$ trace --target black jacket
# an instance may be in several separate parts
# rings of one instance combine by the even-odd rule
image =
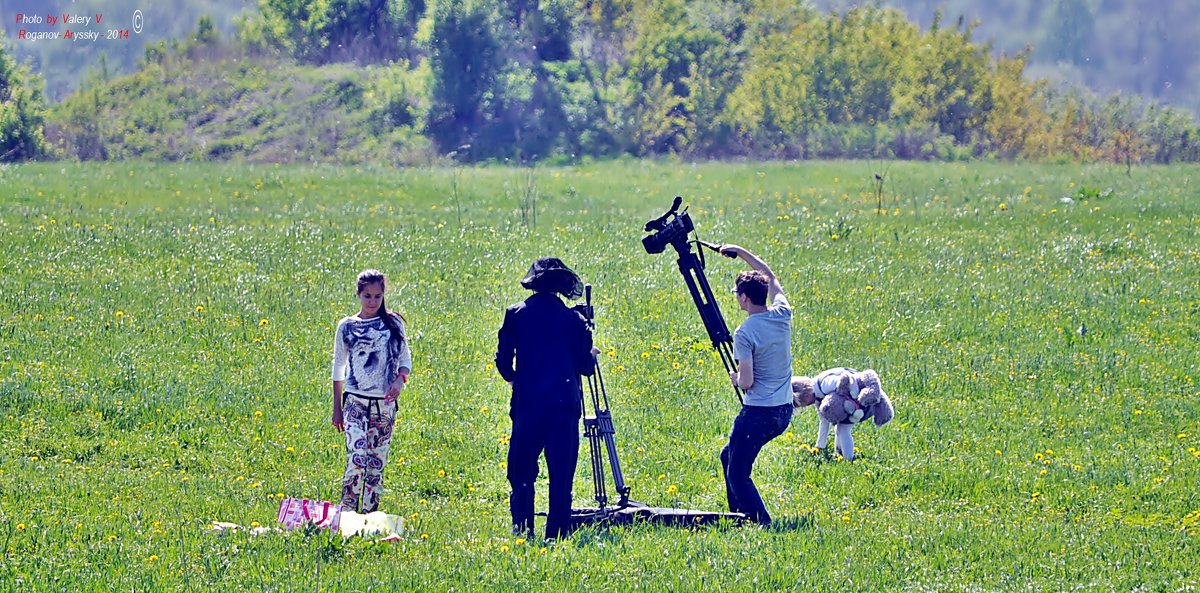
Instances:
[[[503,323],[498,333],[498,346],[495,358],[496,368],[504,379],[513,383],[511,410],[513,414],[536,413],[563,413],[579,415],[582,390],[580,375],[593,375],[595,364],[591,354],[592,336],[583,316],[567,306],[552,292],[535,292],[531,297],[506,309]]]

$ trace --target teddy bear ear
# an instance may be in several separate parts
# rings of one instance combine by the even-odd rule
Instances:
[[[894,408],[890,400],[886,395],[881,395],[881,401],[875,407],[875,413],[874,418],[876,426],[882,426],[891,421],[894,417]]]
[[[863,371],[861,376],[863,383],[874,386],[880,386],[880,380],[878,374],[872,369],[868,369]]]

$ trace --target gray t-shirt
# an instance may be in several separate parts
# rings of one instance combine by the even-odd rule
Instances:
[[[792,402],[791,383],[792,374],[791,327],[793,311],[785,296],[781,292],[764,312],[752,314],[736,329],[734,337],[734,357],[739,360],[752,359],[754,382],[746,392],[743,403],[752,406],[778,406]]]

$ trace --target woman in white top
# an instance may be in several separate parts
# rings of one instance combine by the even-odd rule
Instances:
[[[335,334],[332,370],[332,425],[345,434],[348,459],[344,475],[341,504],[344,510],[366,513],[377,510],[382,489],[382,472],[387,460],[397,407],[396,400],[405,385],[412,366],[411,352],[406,337],[403,317],[385,305],[386,277],[378,270],[364,270],[357,278],[357,294],[360,301],[360,312],[340,320]]]

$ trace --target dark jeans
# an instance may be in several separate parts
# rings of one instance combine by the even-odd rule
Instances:
[[[549,477],[549,497],[546,530],[546,539],[553,539],[568,535],[571,530],[572,487],[579,453],[579,414],[524,413],[512,416],[513,426],[507,459],[507,476],[511,486],[510,503],[514,533],[532,536],[534,531],[534,483],[538,474],[538,458],[544,449]]]
[[[760,495],[750,475],[755,460],[765,444],[785,431],[789,425],[793,412],[792,403],[773,407],[743,406],[733,423],[728,444],[721,450],[720,457],[724,473],[730,511],[744,514],[751,520],[761,524],[769,524],[771,520]]]

